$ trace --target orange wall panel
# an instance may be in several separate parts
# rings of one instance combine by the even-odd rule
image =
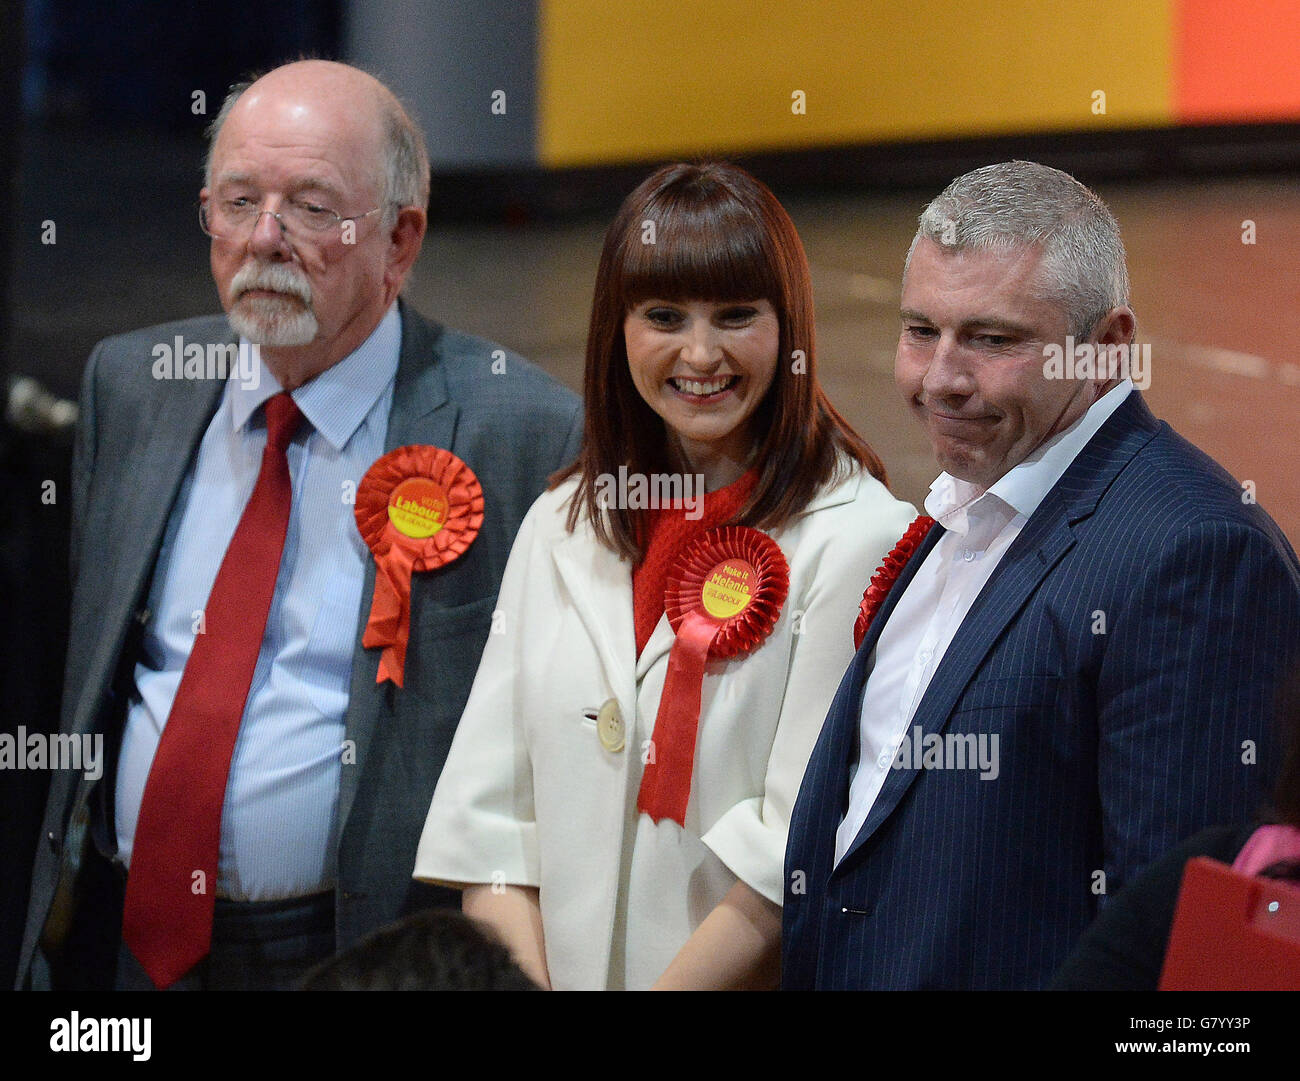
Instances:
[[[1174,89],[1175,113],[1178,122],[1195,123],[1300,119],[1300,4],[1295,0],[1178,0],[1175,22]]]

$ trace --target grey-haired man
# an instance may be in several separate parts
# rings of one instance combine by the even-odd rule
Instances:
[[[410,879],[416,842],[489,630],[499,581],[518,523],[553,471],[575,455],[582,425],[577,398],[514,354],[423,319],[398,295],[419,251],[426,227],[428,164],[418,129],[390,92],[374,78],[347,65],[309,60],[280,67],[232,95],[217,119],[200,219],[211,240],[211,268],[226,314],[143,330],[100,342],[86,369],[74,486],[74,599],[63,720],[66,732],[103,734],[112,763],[101,783],[62,773],[54,778],[36,868],[18,981],[69,988],[270,988],[291,986],[307,968],[375,928],[421,906],[450,899]],[[379,455],[409,444],[449,451],[470,467],[483,487],[483,521],[475,541],[452,563],[412,577],[403,681],[376,682],[381,650],[361,644],[375,586],[375,563],[353,520],[357,485]],[[244,517],[274,511],[285,513],[283,554],[266,581],[265,630],[233,715],[234,747],[215,765],[199,754],[164,753],[187,694],[184,676],[201,635],[223,633],[203,621],[227,574],[223,557],[258,541]],[[187,789],[212,784],[213,769],[228,769],[212,875],[168,846],[191,824]],[[151,896],[164,879],[216,895],[196,946],[190,917]],[[203,378],[208,355],[244,357],[261,354],[226,379]],[[279,476],[285,462],[292,495],[258,501],[263,476]],[[273,410],[286,415],[285,446],[267,437]],[[150,878],[130,881],[134,862],[153,867]],[[202,732],[189,744],[207,752]]]
[[[1101,200],[1069,175],[1034,163],[1009,161],[957,178],[923,213],[904,274],[895,379],[943,468],[925,504],[934,526],[912,530],[914,548],[881,597],[829,712],[792,816],[786,870],[783,983],[788,988],[1038,988],[1046,985],[1102,902],[1168,847],[1209,824],[1245,820],[1255,811],[1274,767],[1271,712],[1274,685],[1300,643],[1300,563],[1278,527],[1219,466],[1152,416],[1130,376],[1135,323],[1118,226]]]

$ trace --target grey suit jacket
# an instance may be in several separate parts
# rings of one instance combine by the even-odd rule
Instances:
[[[345,737],[355,745],[355,761],[344,759],[337,811],[337,942],[340,947],[414,909],[441,899],[410,877],[420,832],[491,625],[499,584],[518,525],[552,472],[575,458],[583,425],[578,397],[521,358],[488,342],[427,322],[402,301],[402,345],[385,448],[424,443],[452,450],[474,470],[485,492],[485,517],[479,536],[462,556],[443,569],[414,576],[404,687],[375,683],[380,651],[360,645],[376,574],[370,563],[359,612]],[[105,733],[105,783],[93,784],[67,770],[53,776],[38,852],[18,974],[18,986],[52,977],[56,986],[94,987],[110,977],[121,917],[104,899],[111,891],[91,836],[91,803],[111,790],[127,690],[155,562],[174,501],[221,395],[223,382],[154,379],[150,352],[158,342],[233,342],[223,315],[148,328],[102,341],[90,357],[83,380],[82,415],[73,473],[72,614],[61,728],[69,733]]]

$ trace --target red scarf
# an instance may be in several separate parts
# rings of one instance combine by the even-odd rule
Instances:
[[[686,519],[686,508],[680,503],[664,508],[644,511],[646,526],[646,545],[644,555],[632,572],[637,657],[639,657],[665,610],[665,589],[671,563],[685,547],[705,532],[734,518],[756,487],[759,475],[756,466],[727,486],[704,495],[702,516],[696,520]]]

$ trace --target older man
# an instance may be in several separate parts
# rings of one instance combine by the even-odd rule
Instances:
[[[55,776],[36,865],[19,979],[62,987],[282,988],[335,949],[415,908],[447,899],[410,879],[418,834],[490,628],[498,583],[519,521],[552,472],[576,454],[581,425],[578,399],[512,353],[426,321],[398,297],[425,235],[429,167],[418,129],[389,91],[369,75],[339,63],[292,63],[232,92],[215,123],[199,220],[211,240],[211,268],[226,315],[154,327],[101,342],[86,369],[74,496],[74,600],[63,730],[105,737],[109,765],[100,781],[65,772]],[[418,449],[389,461],[399,480],[446,482],[448,468],[473,470],[483,493],[482,521],[467,548],[438,567],[380,576],[355,514],[363,478],[379,456],[405,446]],[[373,602],[392,606],[386,633],[365,634]],[[392,628],[408,629],[403,657]]]
[[[784,919],[784,985],[791,988],[1035,988],[1044,986],[1105,898],[1171,845],[1210,823],[1246,820],[1255,809],[1273,760],[1268,718],[1275,681],[1300,642],[1300,564],[1276,525],[1220,467],[1153,417],[1131,379],[1135,323],[1119,229],[1103,202],[1069,175],[1033,163],[1013,162],[982,168],[955,180],[924,212],[904,272],[895,378],[942,466],[918,522],[864,597],[860,647],[840,686],[804,779],[790,829]]]

